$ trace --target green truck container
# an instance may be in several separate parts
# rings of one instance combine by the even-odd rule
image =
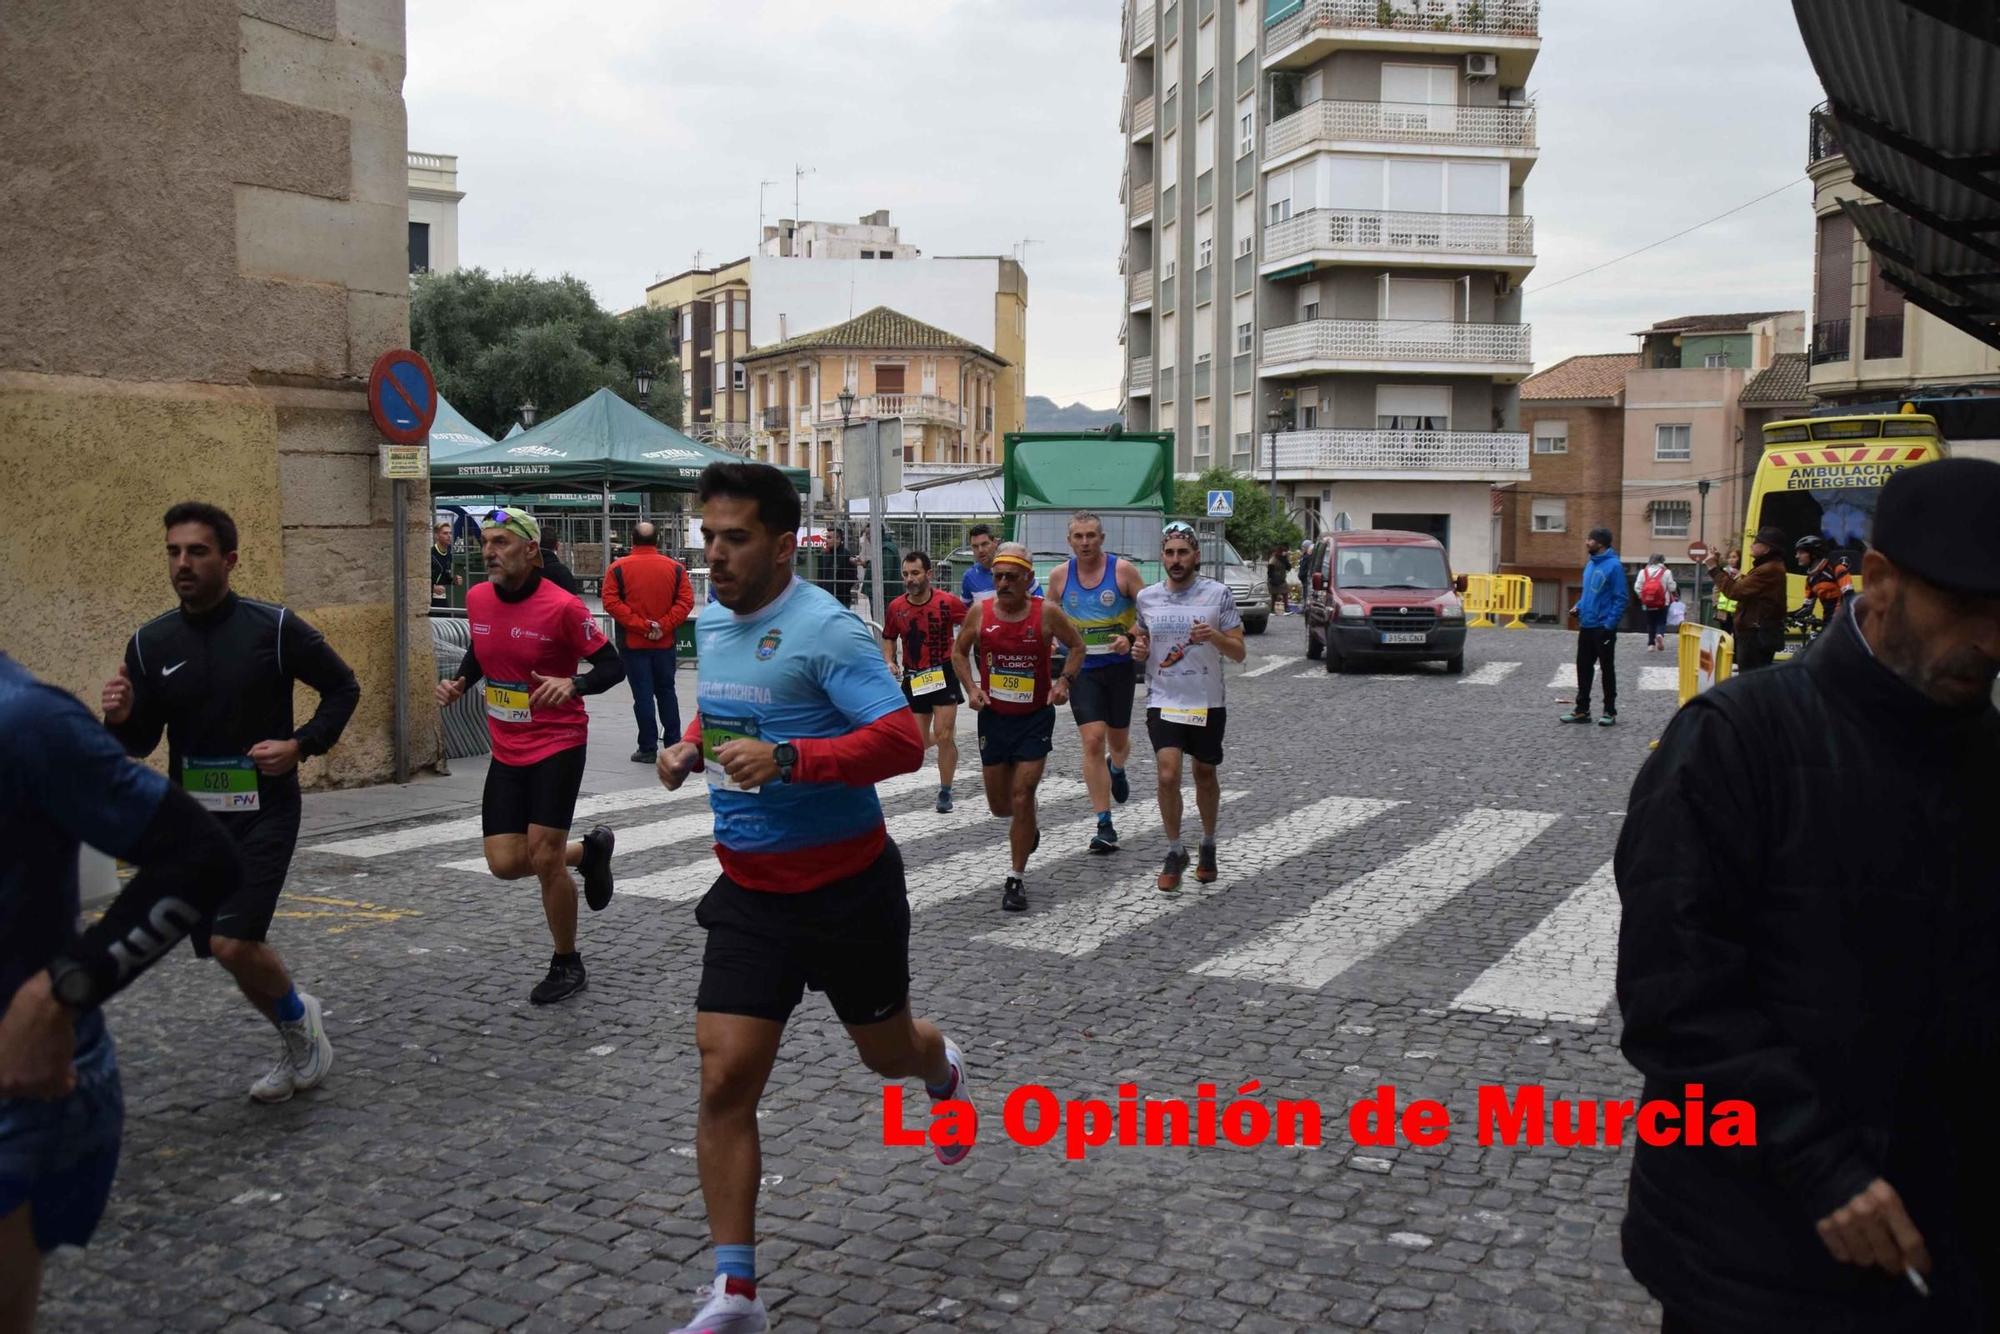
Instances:
[[[1028,547],[1044,588],[1053,570],[1070,558],[1067,534],[1070,514],[1080,509],[1093,511],[1103,519],[1106,550],[1139,564],[1148,583],[1162,578],[1159,556],[1161,528],[1174,503],[1174,438],[1172,433],[1126,433],[1114,426],[1104,431],[1007,433],[1005,440],[1003,499],[1007,537]]]

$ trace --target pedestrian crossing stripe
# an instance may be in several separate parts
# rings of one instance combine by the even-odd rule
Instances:
[[[1679,687],[1679,668],[1675,666],[1646,665],[1639,669],[1639,689],[1643,691],[1677,691]],[[1573,688],[1578,684],[1574,666],[1564,666],[1557,669],[1548,684],[1549,688]],[[1602,684],[1595,673],[1592,680],[1594,690]]]
[[[1240,673],[1240,679],[1250,679],[1262,676],[1276,671],[1300,661],[1298,657],[1284,656],[1274,658],[1255,668]]]
[[[1612,863],[1608,861],[1451,1002],[1452,1009],[1531,1019],[1594,1023],[1614,993],[1616,952],[1620,913]]]
[[[1482,664],[1461,679],[1460,685],[1498,685],[1522,665],[1520,662],[1490,662]]]

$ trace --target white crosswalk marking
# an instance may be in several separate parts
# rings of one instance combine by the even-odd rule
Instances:
[[[910,907],[916,912],[978,892],[998,893],[1007,864],[1004,821],[991,820],[990,827],[1001,837],[994,842],[961,852],[911,871],[908,880]],[[1028,880],[1031,897],[1035,890],[1035,871],[1038,859],[1044,863],[1081,851],[1095,830],[1095,816],[1059,826],[1042,825],[1042,849],[1030,860]],[[1115,818],[1122,841],[1157,829],[1161,823],[1157,805],[1122,809]],[[1129,846],[1105,860],[1117,862],[1122,870],[1134,860]],[[1190,796],[1184,816],[1184,830],[1199,827]],[[1247,795],[1242,791],[1225,790],[1220,797],[1225,806]],[[1049,814],[1047,803],[1040,804],[1038,813],[1045,822]]]
[[[618,895],[675,902],[692,900],[704,894],[719,872],[719,865],[711,850],[702,855],[662,870],[619,880]],[[977,799],[957,802],[951,815],[940,815],[930,807],[902,813],[884,821],[888,836],[901,845],[932,837],[966,834],[978,830],[981,825],[1004,828],[986,812],[983,796],[969,794]],[[1065,779],[1046,779],[1042,786],[1043,795],[1056,800],[1076,800],[1088,795],[1082,782]],[[621,855],[626,844],[621,833],[619,849]]]
[[[1240,679],[1249,679],[1262,676],[1276,671],[1300,661],[1298,657],[1285,656],[1274,658],[1256,668],[1240,673]]]
[[[1679,687],[1679,670],[1677,666],[1643,666],[1641,670],[1640,689],[1648,691],[1677,691]]]
[[[1020,920],[977,938],[1012,947],[1083,957],[1109,941],[1226,891],[1229,883],[1246,884],[1256,873],[1333,839],[1403,802],[1366,798],[1332,797],[1270,820],[1245,833],[1223,837],[1218,850],[1224,879],[1213,885],[1200,885],[1189,874],[1178,891],[1161,892],[1151,878],[1132,880],[1091,898],[1064,902],[1052,912]]]
[[[479,840],[482,835],[482,822],[477,816],[443,821],[388,833],[333,841],[314,845],[304,850],[360,858],[373,858],[440,844]],[[581,823],[585,818],[674,800],[675,796],[656,784],[580,798],[576,806],[576,818]]]
[[[1616,950],[1620,911],[1611,862],[1604,865],[1551,911],[1540,923],[1453,1000],[1451,1008],[1533,1019],[1563,1019],[1593,1024],[1612,996],[1615,982]]]
[[[1549,688],[1575,687],[1577,679],[1574,666],[1565,665],[1557,669],[1555,674],[1548,683]]]
[[[1464,685],[1498,685],[1522,665],[1518,662],[1489,662],[1481,665],[1472,672],[1463,677],[1459,684]]]
[[[1310,679],[1326,674],[1323,669],[1315,667],[1302,672],[1296,673],[1292,676],[1292,679]]]
[[[1552,813],[1484,808],[1472,811],[1434,838],[1318,900],[1307,910],[1282,921],[1245,946],[1197,965],[1194,972],[1317,989],[1386,943],[1526,847],[1559,817]]]

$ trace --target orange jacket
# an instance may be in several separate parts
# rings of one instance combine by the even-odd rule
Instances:
[[[630,648],[673,649],[677,627],[688,617],[694,604],[691,583],[681,562],[653,547],[640,546],[628,555],[613,562],[602,585],[601,597],[604,608],[625,631],[624,646]],[[659,623],[663,636],[656,641],[647,637],[648,621]]]

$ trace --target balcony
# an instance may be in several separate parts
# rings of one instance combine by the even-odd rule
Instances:
[[[1129,122],[1129,134],[1134,142],[1142,142],[1151,138],[1155,123],[1155,99],[1151,94],[1133,101],[1130,105]]]
[[[1130,195],[1130,210],[1134,225],[1150,220],[1155,208],[1155,185],[1149,182],[1133,188]]]
[[[1133,9],[1131,50],[1134,55],[1150,50],[1154,44],[1156,32],[1156,17],[1151,0],[1139,0]]]
[[[1529,479],[1529,435],[1512,432],[1365,430],[1309,430],[1281,432],[1276,435],[1276,468],[1280,477],[1350,479],[1464,481],[1524,481]],[[1257,437],[1257,476],[1267,476],[1272,468],[1271,436]]]
[[[789,424],[787,407],[780,405],[763,407],[761,414],[762,427],[767,430],[786,428]]]
[[[1447,148],[1455,155],[1504,158],[1514,162],[1513,183],[1518,184],[1537,155],[1535,108],[1531,105],[1472,107],[1420,103],[1390,103],[1325,99],[1309,104],[1270,126],[1265,135],[1262,162],[1266,171],[1316,149],[1367,147],[1381,149],[1414,145]]]
[[[1301,213],[1264,229],[1263,264],[1266,272],[1297,266],[1304,259],[1321,266],[1344,263],[1392,263],[1402,265],[1465,268],[1468,264],[1525,272],[1534,266],[1534,226],[1532,218],[1500,215],[1318,209]]]
[[[1151,396],[1154,376],[1152,356],[1148,355],[1131,357],[1128,376],[1128,397]]]
[[[1522,324],[1485,324],[1419,320],[1356,320],[1320,319],[1269,329],[1263,334],[1260,373],[1268,378],[1347,370],[1385,370],[1479,374],[1523,378],[1532,371],[1530,327]]]
[[[1298,9],[1265,28],[1266,68],[1297,68],[1317,63],[1339,49],[1385,52],[1423,52],[1436,55],[1478,51],[1496,54],[1501,85],[1524,86],[1539,47],[1540,0],[1304,0]]]
[[[1152,269],[1145,269],[1132,274],[1130,285],[1130,308],[1135,311],[1151,308],[1154,296],[1154,277]]]
[[[967,425],[967,416],[960,404],[932,394],[877,394],[855,398],[851,412],[851,420],[875,418],[902,418],[909,421],[928,421],[960,426]],[[819,420],[838,422],[842,419],[838,401],[826,401],[819,404]]]
[[[1831,158],[1843,156],[1843,151],[1838,140],[1834,121],[1826,103],[1822,103],[1809,114],[1808,168]]]
[[[1813,327],[1809,363],[1815,365],[1829,362],[1850,360],[1852,355],[1852,328],[1850,319],[1817,321]]]

